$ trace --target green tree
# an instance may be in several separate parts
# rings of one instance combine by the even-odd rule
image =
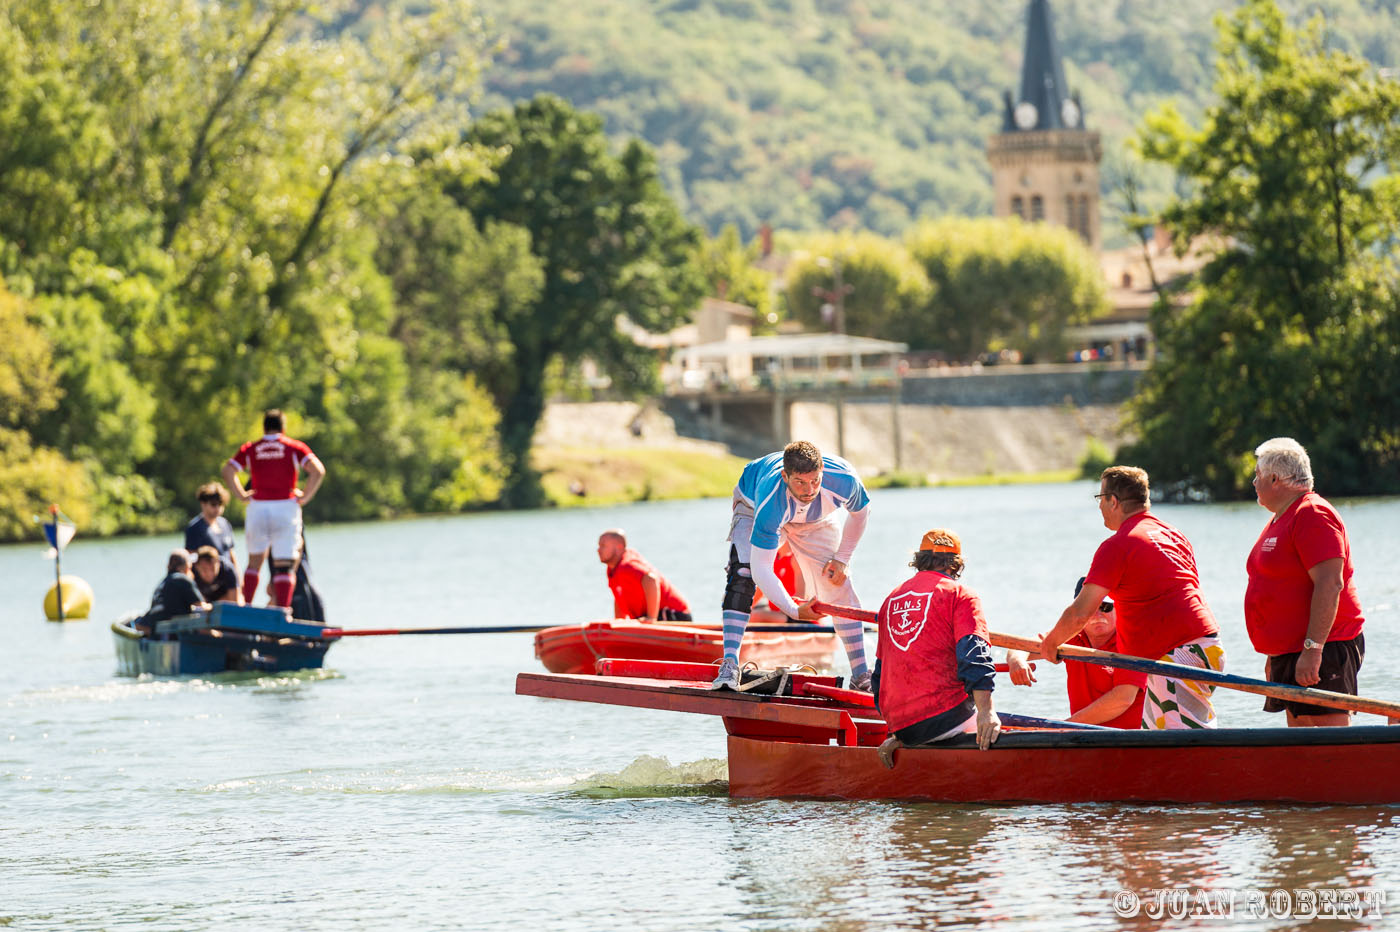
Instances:
[[[1141,134],[1144,156],[1173,166],[1192,192],[1162,212],[1179,245],[1201,236],[1215,236],[1220,248],[1203,271],[1194,303],[1182,312],[1163,303],[1154,313],[1153,324],[1161,353],[1133,406],[1142,440],[1123,453],[1181,491],[1203,490],[1220,498],[1248,493],[1251,449],[1269,436],[1293,435],[1311,449],[1315,471],[1328,489],[1339,494],[1400,489],[1400,454],[1395,397],[1400,391],[1396,314],[1396,224],[1400,210],[1400,88],[1359,58],[1328,48],[1320,19],[1295,31],[1271,0],[1253,0],[1228,19],[1219,19],[1218,101],[1195,129],[1171,106],[1150,114]]]
[[[579,113],[557,97],[541,96],[510,109],[490,112],[469,127],[467,144],[501,154],[489,179],[451,185],[449,190],[480,224],[504,223],[526,230],[543,274],[539,297],[525,305],[509,308],[499,321],[512,347],[510,371],[498,372],[490,387],[501,410],[501,442],[512,474],[506,500],[518,506],[541,502],[538,478],[530,467],[530,446],[546,401],[546,370],[556,359],[570,365],[590,356],[624,388],[650,388],[656,375],[654,359],[617,329],[620,315],[649,330],[665,331],[686,318],[705,289],[697,259],[700,237],[661,188],[653,156],[644,145],[632,141],[617,155],[611,154],[598,117]]]
[[[790,314],[812,330],[835,330],[836,296],[840,291],[845,332],[879,338],[904,339],[900,322],[915,308],[925,305],[931,288],[922,268],[914,262],[901,244],[872,233],[842,233],[806,237],[796,240],[793,263],[787,273],[786,297]]]
[[[771,325],[767,318],[775,311],[771,274],[754,264],[759,257],[759,245],[757,241],[745,246],[741,241],[737,227],[731,224],[724,227],[717,236],[707,239],[702,249],[701,261],[707,286],[710,294],[753,308],[755,312],[755,327],[760,330]]]
[[[950,219],[923,222],[906,237],[907,249],[933,286],[932,297],[924,309],[901,320],[900,336],[913,346],[945,350],[954,359],[971,359],[993,347],[1006,346],[1026,351],[1034,359],[1058,361],[1063,355],[1065,328],[1108,310],[1105,283],[1095,258],[1073,232],[1045,224],[1028,224],[1014,219]]]

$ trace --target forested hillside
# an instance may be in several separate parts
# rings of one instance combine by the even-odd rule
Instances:
[[[488,108],[550,90],[603,117],[615,141],[640,136],[655,148],[666,184],[691,219],[713,231],[734,222],[747,239],[765,220],[778,228],[862,227],[889,234],[902,231],[917,216],[990,213],[991,187],[984,140],[1000,128],[1003,92],[1017,87],[1025,32],[1026,0],[969,3],[964,0],[572,0],[478,0],[506,47],[483,74]],[[1104,134],[1105,232],[1114,236],[1113,187],[1125,168],[1124,144],[1146,112],[1168,97],[1179,97],[1187,114],[1200,112],[1214,81],[1214,14],[1237,6],[1230,0],[1052,0],[1054,22],[1070,87],[1082,95],[1088,125]],[[1334,45],[1391,68],[1400,62],[1400,14],[1391,0],[1284,1],[1289,16],[1322,13]],[[1161,170],[1147,178],[1147,193],[1165,193],[1171,178]]]

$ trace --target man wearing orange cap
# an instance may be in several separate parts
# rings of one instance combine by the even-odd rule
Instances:
[[[954,532],[942,528],[927,531],[911,564],[918,572],[888,595],[879,611],[879,638],[875,679],[876,701],[891,733],[880,749],[881,760],[892,768],[894,749],[936,742],[963,733],[975,733],[979,748],[987,750],[1000,734],[1000,721],[993,706],[994,664],[988,643],[987,625],[978,595],[957,580],[964,568],[960,540]]]

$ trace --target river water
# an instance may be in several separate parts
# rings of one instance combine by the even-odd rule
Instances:
[[[1369,898],[1366,917],[1330,922],[1325,928],[1386,928],[1389,911],[1400,911],[1400,807],[1063,805],[1003,806],[731,800],[725,796],[724,727],[714,718],[515,697],[514,674],[535,669],[531,634],[364,638],[334,645],[321,672],[139,680],[117,677],[108,621],[147,602],[177,537],[74,541],[63,568],[90,581],[98,601],[91,621],[45,623],[40,601],[53,576],[38,544],[0,548],[0,927],[19,929],[807,930],[926,929],[1296,928],[1307,900],[1271,892],[1307,888]],[[727,499],[310,528],[310,547],[332,622],[346,627],[565,623],[608,616],[611,605],[593,549],[598,531],[618,525],[706,616],[715,616],[723,582]],[[993,629],[1030,635],[1054,623],[1104,531],[1087,484],[880,491],[852,572],[868,606],[906,577],[909,555],[928,526],[949,526],[962,534],[969,568],[964,579],[982,594]],[[1399,699],[1400,499],[1339,504],[1351,536],[1370,649],[1361,677],[1364,694]],[[1244,557],[1267,516],[1255,504],[1156,508],[1192,538],[1235,673],[1259,674],[1243,628]],[[1037,687],[997,690],[1000,709],[1060,717],[1065,713],[1062,671],[1042,664]],[[1227,725],[1275,725],[1254,696],[1219,690],[1218,704]],[[1169,920],[1149,918],[1159,888],[1194,899],[1168,903]],[[1218,918],[1234,896],[1234,921]]]

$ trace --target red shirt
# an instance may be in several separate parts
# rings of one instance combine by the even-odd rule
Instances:
[[[1122,729],[1140,729],[1147,674],[1085,662],[1071,660],[1064,664],[1067,680],[1067,690],[1071,714],[1076,713],[1120,685],[1130,685],[1138,688],[1137,696],[1125,711],[1113,719],[1099,724]],[[1080,646],[1094,648],[1086,633],[1082,632],[1066,643]],[[1116,632],[1109,640],[1096,648],[1110,652],[1120,651]]]
[[[1247,559],[1248,582],[1244,606],[1246,627],[1255,650],[1271,656],[1302,651],[1309,620],[1314,584],[1307,571],[1326,560],[1341,558],[1343,587],[1328,641],[1349,640],[1361,633],[1364,622],[1353,578],[1353,564],[1345,528],[1334,506],[1310,490],[1265,526]]]
[[[614,596],[614,618],[640,618],[646,615],[647,603],[641,580],[655,570],[634,550],[629,548],[624,551],[618,564],[607,571],[609,586]],[[674,589],[668,581],[657,573],[660,591],[659,610],[669,609],[689,614],[688,604]]]
[[[256,500],[281,500],[293,497],[301,467],[314,454],[306,444],[282,434],[264,435],[261,439],[244,444],[230,460],[238,469],[249,474],[249,487]]]
[[[1117,636],[1122,652],[1155,660],[1188,641],[1218,632],[1218,627],[1201,592],[1194,551],[1183,534],[1145,510],[1128,517],[1114,534],[1104,541],[1096,552],[1085,582],[1107,588],[1117,608]]]
[[[957,675],[956,643],[963,637],[974,634],[987,640],[987,627],[979,597],[964,585],[933,570],[918,573],[891,593],[880,607],[878,654],[881,666],[879,709],[893,732],[954,708],[968,699],[967,689]]]

